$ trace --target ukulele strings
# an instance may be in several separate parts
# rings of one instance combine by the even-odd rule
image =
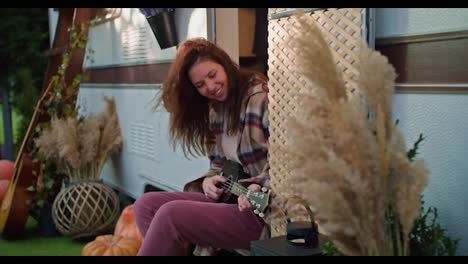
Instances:
[[[231,190],[232,186],[237,183],[235,182],[233,182],[232,179],[228,178],[226,182],[222,183],[222,185],[223,189],[227,191]],[[240,185],[238,185],[239,188],[242,194],[246,195],[248,191],[247,190],[247,189]]]

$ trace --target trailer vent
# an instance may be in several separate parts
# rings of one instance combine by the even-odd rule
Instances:
[[[148,37],[148,33],[146,27],[129,27],[122,32],[122,40],[123,58],[126,63],[143,61],[147,61],[147,57],[150,53]]]
[[[130,126],[129,147],[129,152],[143,157],[155,161],[159,161],[159,151],[157,151],[158,141],[160,136],[159,129],[159,125],[156,126],[144,123],[135,122],[131,122]]]

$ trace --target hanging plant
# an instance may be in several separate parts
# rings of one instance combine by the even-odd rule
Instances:
[[[179,42],[177,35],[177,31],[175,23],[175,8],[140,8],[140,12],[145,16],[152,30],[161,49],[164,49],[176,46]]]

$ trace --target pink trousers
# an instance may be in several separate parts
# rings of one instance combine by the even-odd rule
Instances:
[[[217,203],[198,192],[149,192],[144,194],[135,201],[134,210],[137,226],[144,237],[144,241],[137,255],[190,255],[194,245],[209,246],[216,248],[238,248],[249,249],[250,241],[259,239],[265,222],[251,211],[240,212],[236,204]]]

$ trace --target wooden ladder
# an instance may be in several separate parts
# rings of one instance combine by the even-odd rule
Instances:
[[[57,73],[62,61],[62,53],[67,50],[70,36],[68,30],[73,25],[79,28],[81,24],[87,22],[95,16],[98,9],[88,8],[61,8],[59,11],[59,17],[52,49],[49,53],[49,58],[48,65],[42,89],[42,95],[37,104],[34,113],[15,160],[15,170],[3,201],[0,208],[0,232],[4,238],[10,239],[19,237],[24,233],[30,208],[27,201],[32,199],[33,193],[27,189],[35,184],[33,175],[39,175],[39,164],[32,163],[27,147],[30,144],[32,131],[36,128],[37,124],[48,121],[52,118],[46,113],[37,111],[41,108],[44,99],[50,90],[52,77]],[[75,49],[65,74],[65,83],[64,87],[68,87],[71,83],[74,75],[82,74],[85,49]]]

